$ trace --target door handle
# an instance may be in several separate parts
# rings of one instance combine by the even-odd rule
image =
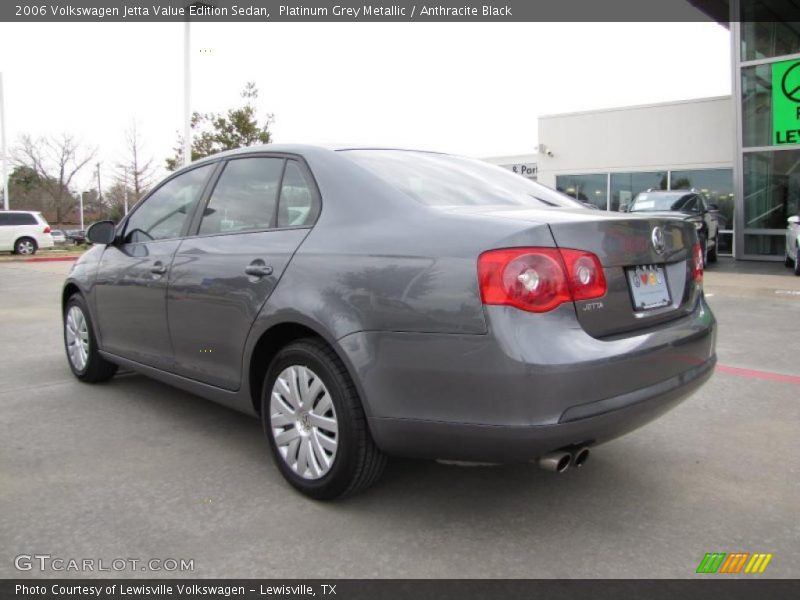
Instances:
[[[151,273],[155,275],[164,275],[167,271],[167,267],[160,261],[156,261],[151,268]]]
[[[260,278],[266,276],[271,275],[273,271],[273,268],[262,263],[252,263],[245,268],[245,273],[250,276]]]

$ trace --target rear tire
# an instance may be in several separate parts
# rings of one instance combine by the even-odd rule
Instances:
[[[785,256],[785,261],[784,263],[786,268],[791,268],[794,266],[794,262],[787,252]]]
[[[707,263],[716,263],[718,259],[718,233],[714,240],[714,244],[713,248],[707,251]]]
[[[112,378],[118,369],[117,365],[106,360],[100,355],[90,315],[84,299],[81,295],[76,293],[69,298],[64,310],[64,339],[68,362],[75,377],[86,383],[97,383],[106,381]]]
[[[24,237],[17,240],[14,245],[14,253],[19,255],[30,256],[34,255],[37,250],[37,246],[36,241],[32,238],[28,237]]]
[[[362,405],[354,384],[341,360],[330,347],[319,339],[307,338],[293,342],[278,352],[270,365],[262,392],[261,405],[262,425],[276,464],[286,480],[303,494],[318,500],[329,500],[359,493],[374,484],[383,472],[388,458],[377,448],[371,437]]]
[[[799,247],[797,248],[796,249],[796,256],[794,262],[794,267],[793,271],[796,276],[800,276],[800,247]]]

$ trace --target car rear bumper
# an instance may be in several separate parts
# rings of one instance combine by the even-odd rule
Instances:
[[[565,305],[547,314],[533,315],[508,307],[486,307],[490,331],[487,335],[433,334],[402,332],[358,332],[340,340],[340,346],[354,371],[376,443],[389,454],[435,458],[501,461],[524,460],[574,443],[600,443],[639,427],[685,399],[711,375],[715,361],[716,320],[701,296],[692,312],[683,317],[636,333],[601,339],[590,337],[578,324],[573,307]]]
[[[634,430],[657,418],[684,400],[701,386],[713,373],[716,356],[704,363],[670,379],[625,395],[572,407],[566,410],[556,425],[506,426],[471,424],[409,419],[369,418],[371,431],[379,446],[390,455],[470,461],[511,462],[524,462],[558,449],[570,446],[601,444]]]

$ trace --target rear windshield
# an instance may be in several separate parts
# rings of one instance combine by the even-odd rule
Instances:
[[[581,204],[569,197],[519,175],[483,161],[450,155],[398,150],[345,150],[343,154],[413,199],[430,206],[510,206],[584,208]]]
[[[675,193],[641,193],[637,195],[630,207],[630,212],[674,211],[691,210],[695,208],[696,202],[695,203],[696,195],[683,192]]]

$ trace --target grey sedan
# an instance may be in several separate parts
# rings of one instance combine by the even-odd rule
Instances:
[[[109,380],[119,365],[260,418],[272,454],[288,483],[313,498],[330,499],[361,491],[378,479],[389,455],[486,462],[534,461],[553,472],[583,465],[592,447],[644,425],[682,401],[711,376],[715,362],[715,320],[702,294],[703,258],[695,227],[677,218],[589,211],[567,196],[484,162],[443,154],[402,150],[271,145],[222,153],[192,164],[166,178],[119,223],[96,222],[87,233],[94,246],[76,262],[63,288],[64,336],[69,365],[78,379],[92,383]]]

